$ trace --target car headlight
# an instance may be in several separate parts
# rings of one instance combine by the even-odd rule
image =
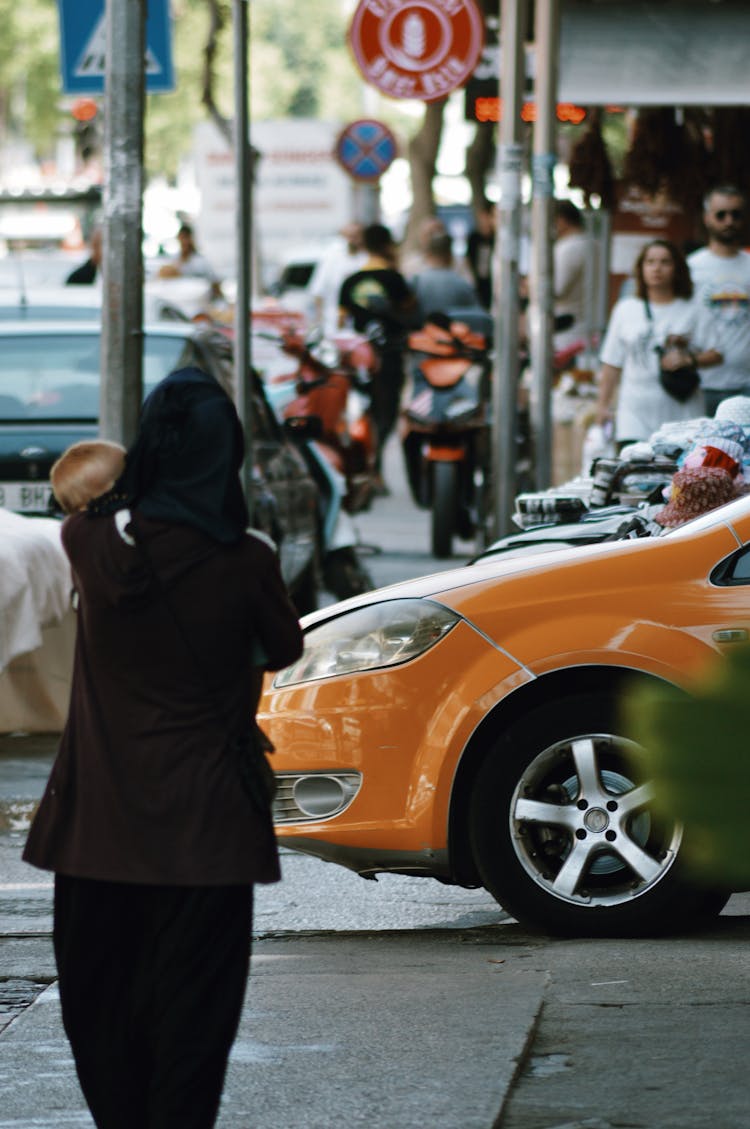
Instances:
[[[303,655],[298,661],[276,675],[273,687],[283,687],[332,676],[379,669],[403,663],[427,651],[448,633],[460,618],[455,613],[437,604],[417,599],[388,601],[354,610],[311,629],[306,635]]]

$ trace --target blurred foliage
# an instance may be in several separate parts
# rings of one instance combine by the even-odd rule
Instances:
[[[746,814],[750,797],[750,646],[730,652],[712,676],[687,695],[671,687],[639,689],[627,703],[628,716],[645,751],[641,755],[656,784],[655,806],[665,815],[685,823],[684,858],[698,880],[735,888],[745,888],[750,881],[750,823]]]
[[[362,83],[345,41],[347,23],[340,0],[308,0],[303,13],[293,0],[253,0],[250,11],[250,97],[252,121],[301,115],[346,121],[361,115]],[[22,3],[0,0],[0,143],[19,137],[30,143],[39,161],[54,158],[56,139],[73,128],[68,106],[71,100],[60,92],[59,21],[56,0],[26,0]],[[147,97],[145,159],[147,174],[174,177],[182,160],[190,151],[194,126],[208,116],[202,100],[204,77],[204,53],[210,30],[212,6],[226,18],[213,61],[213,96],[226,118],[233,116],[233,53],[231,0],[171,0],[173,19],[173,53],[177,84],[175,92]]]
[[[165,176],[171,180],[175,177],[181,161],[189,154],[195,125],[208,117],[202,101],[204,52],[210,29],[210,11],[206,0],[172,0],[173,30],[173,58],[177,85],[173,92],[148,96],[145,121],[144,160],[147,176]],[[219,5],[227,10],[227,25],[225,33],[219,36],[214,61],[214,77],[215,97],[231,118],[233,73],[230,4]]]
[[[56,5],[50,0],[27,0],[22,4],[8,0],[0,0],[0,25],[3,31],[0,40],[0,143],[20,136],[28,140],[40,155],[50,155],[60,119],[58,107],[59,93],[59,37]]]

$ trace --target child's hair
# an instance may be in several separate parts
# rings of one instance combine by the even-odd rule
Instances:
[[[105,440],[86,440],[73,443],[51,467],[50,479],[54,495],[64,512],[68,514],[81,510],[93,499],[107,492],[113,486],[124,470],[126,450],[120,444]]]

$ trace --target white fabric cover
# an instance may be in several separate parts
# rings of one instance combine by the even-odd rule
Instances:
[[[72,581],[69,563],[62,547],[59,521],[54,519],[25,517],[0,508],[0,672],[17,656],[34,650],[42,645],[42,629],[61,622],[70,608]]]
[[[67,711],[75,633],[75,616],[71,608],[72,581],[70,566],[61,544],[60,522],[54,519],[25,517],[0,508],[0,732],[57,732],[62,728]]]

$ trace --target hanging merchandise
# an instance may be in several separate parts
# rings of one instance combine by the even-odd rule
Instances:
[[[586,131],[573,147],[569,163],[569,187],[583,190],[585,205],[590,208],[592,195],[599,196],[601,208],[609,209],[615,204],[615,184],[613,172],[601,130],[601,110],[593,109],[590,114],[589,125]]]
[[[691,211],[700,209],[701,200],[708,186],[706,174],[708,159],[699,115],[670,108],[647,108],[639,112],[630,149],[625,157],[624,180],[652,197],[662,194]]]
[[[734,107],[717,107],[713,110],[709,132],[709,141],[711,150],[710,165],[710,184],[732,184],[745,191],[750,191],[750,152],[748,151],[747,140],[750,129],[750,108],[742,106]]]

